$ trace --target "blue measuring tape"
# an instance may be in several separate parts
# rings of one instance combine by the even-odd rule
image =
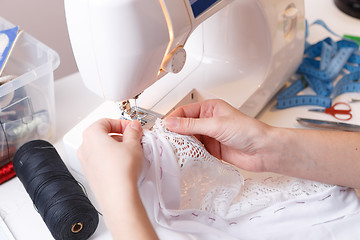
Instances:
[[[277,100],[277,109],[283,109],[296,106],[313,105],[324,107],[331,107],[332,103],[332,99],[345,92],[360,92],[360,55],[359,46],[353,41],[344,39],[337,41],[333,41],[330,37],[312,45],[308,44],[304,52],[303,60],[296,73],[296,80],[287,88],[278,95]],[[307,87],[310,87],[317,95],[296,95]],[[317,20],[312,25],[317,24],[322,26],[335,36],[340,36],[330,30],[323,21]],[[341,75],[343,76],[334,87],[335,80]],[[308,30],[306,30],[306,38],[308,34]]]
[[[336,85],[334,89],[334,97],[336,97],[344,93],[349,92],[360,92],[360,81],[359,83],[360,77],[360,71],[355,71],[357,72],[352,72],[342,77]]]

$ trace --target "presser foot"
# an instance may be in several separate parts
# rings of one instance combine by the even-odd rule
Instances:
[[[163,117],[162,115],[157,113],[150,110],[144,109],[140,107],[132,107],[121,111],[121,117],[119,118],[126,120],[138,120],[141,124],[144,129],[151,129],[157,119]]]

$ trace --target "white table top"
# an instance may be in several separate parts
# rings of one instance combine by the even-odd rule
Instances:
[[[11,180],[1,185],[0,186],[0,215],[16,239],[21,240],[36,239],[40,240],[45,239],[52,239],[51,235],[40,216],[35,210],[31,201],[17,177]],[[57,119],[56,127],[57,137],[54,144],[62,158],[66,160],[66,156],[63,149],[62,139],[63,135],[95,108],[104,101],[85,88],[78,73],[66,77],[55,82],[56,111]],[[305,0],[306,8],[306,17],[310,23],[319,18],[324,19],[331,29],[340,34],[350,34],[360,36],[360,20],[348,16],[339,11],[335,6],[333,1],[325,0]],[[275,101],[271,101],[258,118],[262,121],[274,126],[285,127],[299,127],[295,119],[298,116],[305,116],[307,114],[307,108],[302,107],[283,110],[278,110],[274,107]],[[310,33],[310,41],[314,41],[322,39],[328,33],[318,27],[312,27]],[[109,234],[95,234],[91,239],[110,239]]]

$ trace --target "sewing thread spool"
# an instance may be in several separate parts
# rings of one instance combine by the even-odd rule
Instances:
[[[50,143],[42,140],[35,140],[24,144],[16,152],[13,160],[14,170],[21,181],[41,216],[55,239],[60,240],[78,240],[87,239],[95,232],[99,220],[98,213],[87,197],[84,193],[82,188],[70,173],[63,162],[56,150]]]

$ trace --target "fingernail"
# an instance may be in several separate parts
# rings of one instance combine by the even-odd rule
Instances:
[[[177,117],[170,117],[165,119],[165,124],[167,129],[175,129],[179,127],[180,123],[180,119]]]
[[[137,121],[132,121],[134,122],[131,122],[130,126],[135,130],[137,131],[141,131],[142,130],[141,123]]]

